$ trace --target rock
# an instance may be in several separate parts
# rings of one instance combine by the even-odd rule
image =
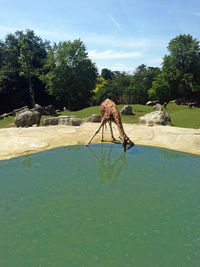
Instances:
[[[167,102],[164,102],[163,107],[164,105],[164,109],[166,109],[167,105]]]
[[[10,112],[11,114],[9,115],[13,115],[16,116],[17,114],[18,113],[19,113],[29,110],[28,106],[26,106],[13,110],[14,111]]]
[[[156,101],[149,101],[145,104],[148,106],[153,106],[159,103],[159,100],[154,100]]]
[[[162,104],[155,104],[157,105],[153,106],[153,109],[156,111],[162,111],[163,109],[161,105]]]
[[[58,119],[58,124],[61,125],[67,125],[76,126],[80,126],[82,122],[82,120],[78,118],[77,118],[74,116],[59,116]]]
[[[51,105],[50,105],[46,107],[45,108],[46,115],[55,116],[57,115],[55,108]]]
[[[194,107],[198,107],[199,108],[200,107],[200,103],[194,102],[190,102],[189,104],[188,102],[188,107],[191,108],[194,106]]]
[[[122,114],[129,115],[133,115],[132,108],[131,106],[127,105],[126,105],[122,108],[121,113]]]
[[[18,113],[20,112],[24,112],[25,110],[29,110],[28,107],[29,106],[24,106],[24,107],[16,109],[8,113],[4,113],[3,115],[0,115],[0,119],[2,119],[9,116],[14,116]]]
[[[175,98],[175,103],[178,105],[186,105],[187,103],[186,99],[184,98],[177,98],[176,100]]]
[[[76,126],[80,126],[82,122],[82,120],[78,118],[73,118],[70,120],[70,124],[68,125]]]
[[[7,114],[9,113],[4,113],[1,117],[2,118],[10,116]]]
[[[54,125],[58,125],[58,117],[54,117],[52,118],[48,118],[44,119],[43,124],[43,126]]]
[[[60,117],[56,117],[44,119],[43,124],[43,126],[54,125],[67,125],[76,126],[80,126],[80,125],[82,122],[82,120],[78,118],[77,118],[74,116],[58,116]]]
[[[26,111],[21,111],[15,115],[14,122],[17,127],[29,127],[35,124],[37,124],[39,127],[41,116],[41,114],[39,112],[30,110],[24,110]]]
[[[171,125],[171,119],[168,113],[163,111],[156,111],[149,113],[139,118],[139,122],[142,124],[153,125]]]
[[[47,111],[46,113],[45,108],[41,107],[39,104],[35,104],[34,110],[37,111],[42,115],[47,115]]]
[[[101,122],[101,115],[99,114],[92,114],[91,116],[85,119],[84,118],[84,122],[91,122],[96,123]]]
[[[16,116],[19,114],[23,113],[27,111],[29,111],[31,110],[27,107],[25,107],[20,109],[14,110],[16,111],[12,113]]]

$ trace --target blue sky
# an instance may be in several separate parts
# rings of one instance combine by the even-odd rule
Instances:
[[[0,0],[0,39],[4,39],[8,33],[13,33],[17,30],[31,29],[44,40],[48,40],[54,42],[73,40],[79,38],[83,41],[86,46],[89,57],[95,62],[99,70],[106,68],[113,70],[126,71],[131,73],[141,64],[146,64],[147,66],[160,67],[162,59],[167,52],[167,46],[170,40],[181,34],[190,34],[195,38],[200,40],[200,0],[102,0],[25,0]]]

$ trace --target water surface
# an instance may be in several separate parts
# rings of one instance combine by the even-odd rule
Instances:
[[[61,148],[3,161],[0,161],[0,267],[65,266],[107,267],[128,266],[147,267],[165,266],[196,267],[200,266],[200,157],[168,150],[140,146],[136,146],[124,154],[121,145],[93,145],[88,148],[83,146]]]

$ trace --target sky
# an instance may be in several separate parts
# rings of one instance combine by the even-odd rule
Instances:
[[[0,0],[0,39],[5,40],[6,35],[15,31],[29,29],[34,31],[36,35],[51,42],[51,44],[63,41],[72,41],[80,38],[85,45],[90,59],[95,63],[100,73],[102,68],[107,68],[113,71],[124,71],[132,74],[139,65],[144,64],[150,67],[161,67],[163,57],[168,53],[167,46],[172,39],[181,34],[191,34],[193,38],[200,40],[200,0],[96,0],[10,0]]]

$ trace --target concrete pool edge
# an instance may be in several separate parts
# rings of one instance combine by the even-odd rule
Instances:
[[[80,126],[65,126],[61,125],[41,127],[17,128],[8,128],[0,129],[0,160],[8,159],[19,156],[42,151],[64,146],[75,145],[85,145],[94,132],[98,129],[99,125],[98,123],[84,123]],[[195,129],[183,128],[168,126],[150,126],[135,124],[124,124],[124,128],[126,133],[133,142],[137,145],[142,145],[158,147],[199,155],[200,155],[200,129]],[[95,138],[92,143],[100,143],[101,135],[101,131]],[[116,125],[113,125],[114,135],[118,139],[119,134]],[[105,133],[105,140],[111,140],[109,129]]]

